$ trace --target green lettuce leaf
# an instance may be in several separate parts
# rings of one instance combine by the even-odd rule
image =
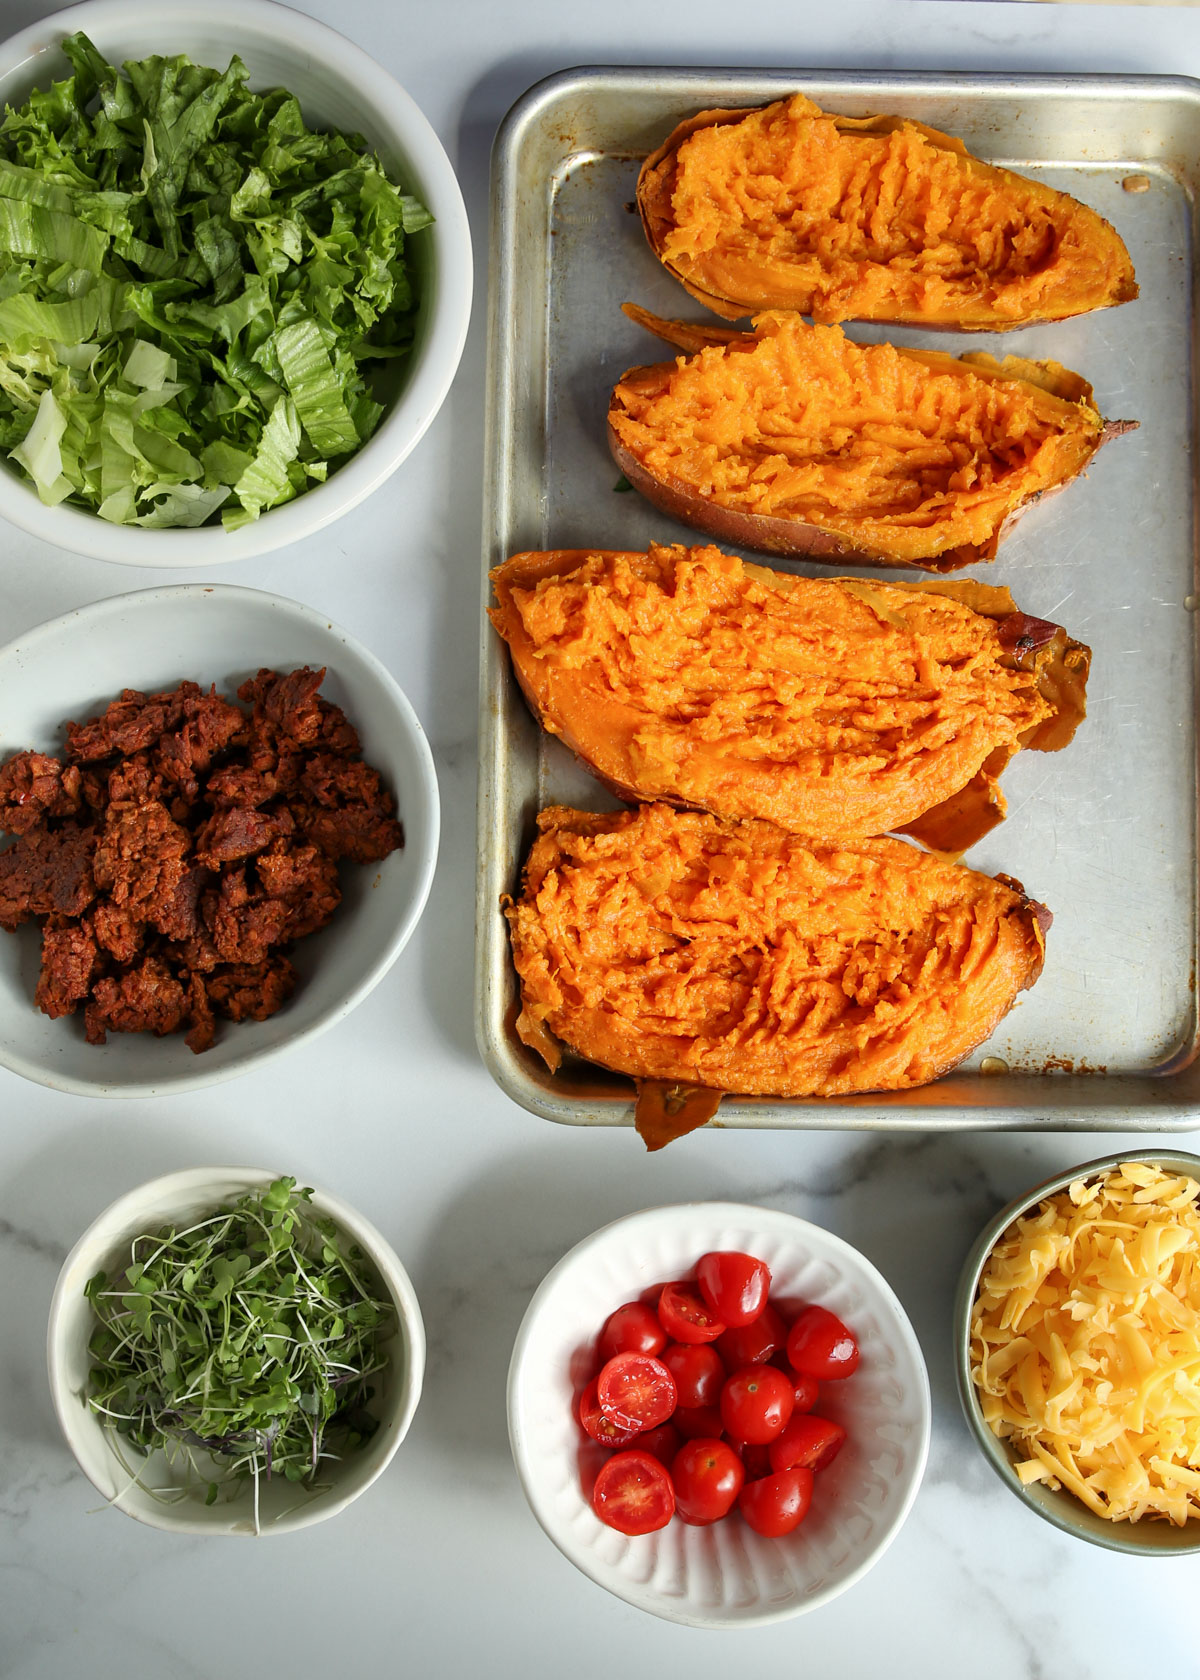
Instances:
[[[0,448],[46,500],[66,500],[116,522],[149,525],[242,524],[326,478],[370,436],[384,411],[372,377],[411,345],[415,303],[404,243],[431,221],[426,209],[385,174],[357,135],[309,131],[295,97],[282,88],[254,94],[236,56],[223,73],[177,56],[154,56],[116,68],[79,32],[62,43],[73,72],[0,120]]]

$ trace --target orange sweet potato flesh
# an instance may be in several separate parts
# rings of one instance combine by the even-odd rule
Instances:
[[[568,550],[517,554],[491,573],[498,605],[488,615],[509,646],[518,680],[541,722],[624,800],[665,800],[730,817],[764,819],[801,835],[846,841],[905,827],[941,851],[963,851],[1004,815],[996,776],[1023,745],[1055,750],[1067,743],[1084,713],[1089,651],[1057,626],[1019,612],[1008,590],[972,582],[809,579],[771,571],[710,547],[652,546],[648,553]]]
[[[601,815],[556,806],[542,812],[518,901],[506,907],[522,1005],[516,1031],[555,1068],[559,1041],[584,1058],[646,1082],[779,1097],[826,1097],[918,1087],[946,1072],[983,1041],[1042,969],[1048,913],[1005,878],[992,878],[886,837],[838,846],[805,841],[764,822],[735,822],[655,804]]]
[[[649,244],[662,262],[698,300],[729,320],[776,308],[795,309],[825,323],[856,319],[992,331],[1063,318],[1134,299],[1138,292],[1131,260],[1119,235],[1097,213],[1065,194],[972,157],[961,141],[917,122],[887,115],[854,119],[825,113],[801,94],[755,110],[710,110],[683,122],[647,160],[639,176],[638,203]]]
[[[1136,423],[1103,421],[1085,380],[1056,363],[973,354],[965,357],[852,342],[835,326],[811,326],[794,314],[773,312],[757,318],[751,333],[668,322],[627,304],[630,318],[688,352],[671,362],[631,369],[617,384],[609,406],[609,441],[614,458],[633,486],[664,511],[722,541],[770,553],[949,572],[994,557],[1001,535],[1029,505],[1078,477],[1102,443]]]

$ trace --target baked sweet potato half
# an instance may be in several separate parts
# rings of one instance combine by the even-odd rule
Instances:
[[[765,552],[824,560],[949,571],[994,557],[1001,536],[1027,506],[1077,478],[1106,439],[1133,428],[1136,421],[1104,422],[1085,380],[1056,363],[974,354],[965,357],[851,341],[835,326],[810,326],[795,314],[760,315],[750,333],[662,320],[635,306],[624,306],[631,319],[685,352],[674,361],[633,368],[614,387],[608,419],[610,449],[629,483],[665,512],[721,541]]]
[[[936,1079],[982,1042],[1042,970],[1048,913],[1008,879],[987,877],[888,837],[835,846],[808,842],[764,822],[732,822],[655,803],[619,813],[594,814],[555,806],[541,813],[519,900],[506,908],[522,997],[517,1033],[556,1069],[563,1045],[591,1061],[647,1082],[780,1097],[824,1097],[912,1088]]]
[[[657,257],[694,297],[722,316],[732,320],[776,308],[795,309],[825,323],[854,319],[992,331],[1063,318],[1131,300],[1139,294],[1132,263],[1120,236],[1100,215],[1064,193],[972,157],[961,141],[915,121],[893,116],[850,118],[825,113],[801,94],[752,110],[708,110],[682,122],[642,166],[636,198],[648,241]]]
[[[996,778],[1023,745],[1052,751],[1066,744],[1084,713],[1089,651],[1057,626],[1017,611],[1009,591],[969,581],[889,582],[850,578],[810,579],[767,570],[710,547],[652,546],[648,553],[557,551],[517,554],[491,573],[498,603],[488,616],[509,647],[518,679],[538,718],[624,800],[662,800],[731,817],[764,819],[811,838],[852,840],[905,827],[943,851],[962,851],[1000,820],[1005,809]]]

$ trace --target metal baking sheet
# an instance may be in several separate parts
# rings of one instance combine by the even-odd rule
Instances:
[[[701,540],[632,493],[619,494],[604,435],[608,392],[623,369],[663,355],[618,309],[623,300],[694,319],[703,312],[652,258],[631,208],[640,161],[684,115],[711,106],[754,106],[799,89],[835,113],[903,113],[962,137],[974,154],[1044,180],[1092,205],[1118,228],[1131,250],[1141,288],[1139,301],[1071,321],[969,338],[969,347],[1058,360],[1088,377],[1106,417],[1139,419],[1141,429],[1104,449],[1084,481],[1029,512],[993,563],[969,573],[1010,587],[1023,610],[1060,621],[1095,650],[1087,722],[1063,754],[1022,753],[1005,774],[1009,819],[970,852],[974,867],[1013,875],[1055,912],[1043,976],[981,1049],[953,1074],[917,1091],[832,1100],[726,1099],[717,1124],[777,1128],[933,1128],[1010,1126],[1179,1129],[1200,1125],[1197,996],[1196,462],[1196,201],[1200,178],[1200,82],[1185,77],[944,76],[586,68],[535,85],[508,116],[496,141],[493,175],[485,571],[515,551],[556,547],[643,548],[648,542]],[[555,1077],[514,1037],[517,992],[499,900],[516,888],[538,808],[555,801],[602,809],[614,803],[564,749],[536,726],[511,675],[506,651],[484,621],[481,661],[477,995],[478,1043],[491,1072],[509,1096],[544,1118],[576,1124],[631,1124],[633,1082],[570,1058]],[[917,329],[848,326],[851,337],[928,343]],[[1131,174],[1148,177],[1148,191],[1125,190]]]

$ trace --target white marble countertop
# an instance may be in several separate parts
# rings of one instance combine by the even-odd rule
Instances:
[[[894,0],[766,0],[736,9],[715,0],[612,0],[584,12],[549,0],[443,0],[431,9],[371,0],[299,0],[374,54],[415,95],[444,142],[461,179],[477,244],[477,307],[462,369],[444,410],[407,464],[375,497],[318,538],[238,568],[232,581],[289,594],[330,613],[385,661],[411,697],[433,742],[443,800],[443,847],[431,901],[419,932],[383,984],[339,1027],[262,1072],[179,1099],[115,1104],[60,1095],[0,1072],[0,1669],[6,1680],[234,1680],[364,1673],[533,1680],[637,1673],[722,1678],[733,1661],[850,1680],[884,1669],[895,1680],[968,1673],[976,1680],[1100,1680],[1153,1672],[1194,1673],[1200,1559],[1150,1563],[1113,1555],[1061,1536],[1008,1497],[971,1442],[957,1408],[950,1355],[950,1307],[957,1270],[973,1236],[997,1205],[1051,1171],[1140,1140],[1112,1132],[949,1134],[700,1132],[649,1158],[630,1131],[561,1129],[536,1121],[495,1089],[476,1054],[471,1011],[476,677],[489,145],[504,111],[537,78],[577,63],[659,63],[885,69],[1200,72],[1200,10]],[[658,1622],[604,1594],[558,1554],[525,1507],[508,1452],[503,1395],[510,1346],[529,1296],[549,1266],[580,1237],[618,1215],[659,1202],[720,1197],[787,1209],[835,1229],[884,1269],[913,1319],[929,1363],[934,1403],[933,1453],[913,1514],[889,1552],[853,1590],[814,1614],[767,1629],[711,1636]],[[235,1161],[278,1165],[346,1196],[389,1235],[417,1285],[430,1339],[425,1396],[408,1440],[383,1480],[336,1521],[259,1545],[168,1538],[103,1509],[58,1436],[42,1362],[46,1312],[60,1260],[79,1232],[112,1197],[150,1176],[187,1165]],[[0,641],[80,603],[164,580],[163,575],[88,563],[6,528],[0,584]],[[6,33],[55,10],[46,0],[5,0],[0,17]]]

